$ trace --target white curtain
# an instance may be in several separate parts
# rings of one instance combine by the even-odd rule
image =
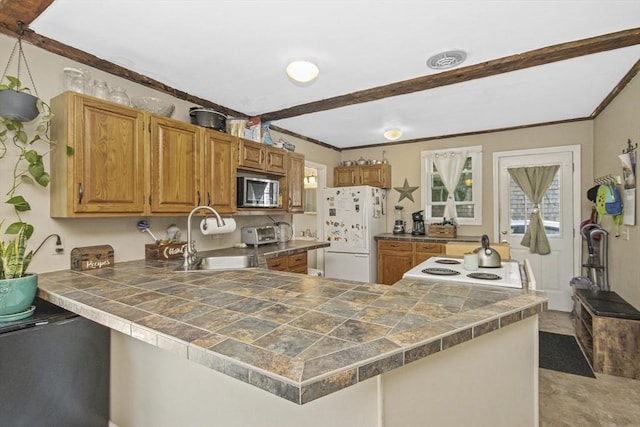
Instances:
[[[433,160],[445,187],[448,192],[448,197],[445,204],[444,217],[456,219],[457,217],[455,205],[455,190],[459,181],[467,156],[467,150],[454,151],[435,153]]]

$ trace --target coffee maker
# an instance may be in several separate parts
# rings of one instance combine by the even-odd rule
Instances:
[[[423,210],[412,213],[413,226],[411,234],[414,235],[425,235],[425,228],[423,215],[421,211]]]
[[[405,222],[403,218],[403,211],[404,207],[399,205],[395,205],[395,219],[393,231],[393,234],[404,234],[405,232]]]

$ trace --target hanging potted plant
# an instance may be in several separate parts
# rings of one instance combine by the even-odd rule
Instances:
[[[9,237],[6,241],[0,240],[0,321],[13,320],[29,316],[34,308],[31,304],[35,296],[37,285],[37,275],[25,272],[35,252],[27,252],[27,242],[34,230],[32,225],[24,221],[21,215],[31,210],[31,206],[19,191],[23,183],[34,183],[44,187],[48,186],[50,178],[43,161],[44,156],[51,151],[52,144],[49,138],[49,131],[51,115],[49,106],[36,96],[26,93],[28,89],[23,87],[19,77],[6,76],[6,68],[0,83],[0,104],[5,108],[4,102],[15,94],[26,95],[34,98],[35,115],[29,119],[33,112],[24,113],[17,110],[13,112],[0,111],[0,161],[12,161],[12,175],[9,180],[2,176],[2,182],[10,182],[6,201],[12,208],[17,220],[7,225],[6,229],[2,230],[6,219],[0,220],[0,232]],[[31,77],[19,37],[9,60],[8,68],[14,53],[17,49]],[[39,116],[38,122],[24,124]],[[9,92],[9,98],[4,98],[5,92]],[[21,109],[22,102],[15,104]]]
[[[24,52],[22,44],[22,36],[25,29],[24,23],[18,21],[18,25],[20,32],[17,40],[10,54],[7,64],[0,80],[0,117],[9,120],[20,122],[28,122],[36,118],[39,114],[37,93],[35,86]],[[29,76],[33,88],[36,95],[31,95],[31,89],[22,85],[20,78],[20,72],[23,62]],[[8,76],[7,73],[12,62],[17,51],[17,72],[16,76]],[[6,76],[7,83],[4,82]]]
[[[39,114],[37,106],[38,100],[36,96],[30,94],[30,88],[22,87],[19,78],[12,76],[5,76],[9,83],[0,85],[0,117],[10,120],[14,120],[20,122],[28,122],[36,118]]]

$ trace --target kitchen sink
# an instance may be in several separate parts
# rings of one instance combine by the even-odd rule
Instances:
[[[201,258],[197,263],[188,269],[185,269],[182,265],[175,270],[184,271],[198,271],[219,270],[236,269],[253,268],[258,267],[257,257],[254,255],[236,255],[234,256],[210,256]]]

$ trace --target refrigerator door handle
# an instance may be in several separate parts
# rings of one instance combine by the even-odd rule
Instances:
[[[355,254],[354,257],[361,258],[365,258],[369,257],[369,254]]]

